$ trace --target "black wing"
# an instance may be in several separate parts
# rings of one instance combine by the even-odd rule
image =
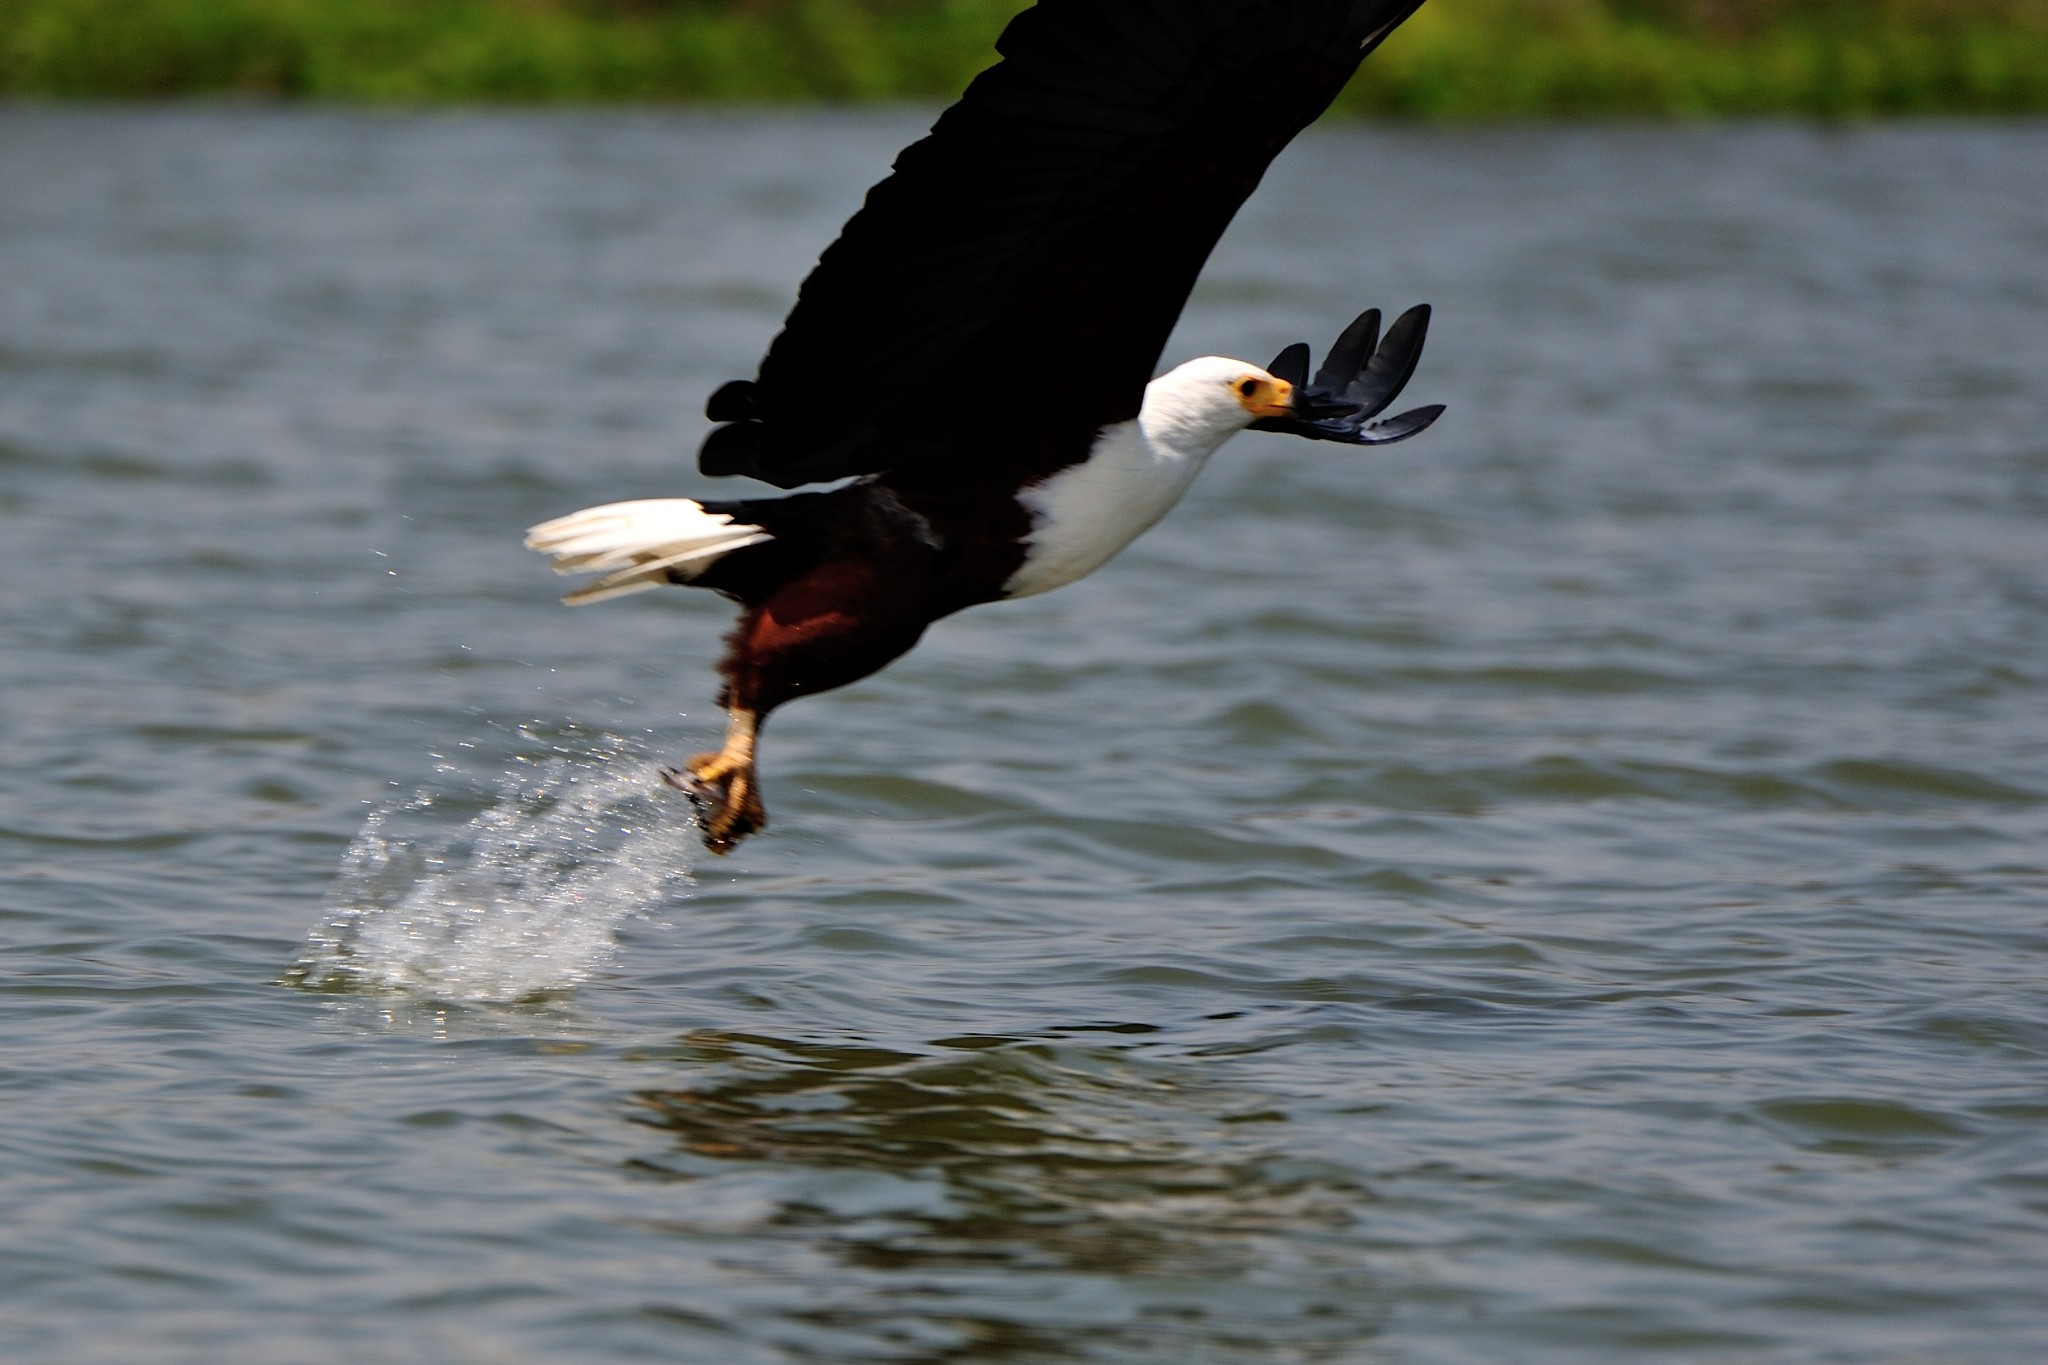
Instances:
[[[1100,427],[1135,416],[1160,353],[1215,242],[1281,148],[1326,108],[1364,57],[1423,0],[1045,0],[1013,21],[996,46],[1005,59],[977,78],[926,138],[905,150],[804,283],[796,305],[753,380],[724,385],[706,409],[722,426],[706,441],[699,464],[706,474],[745,474],[787,487],[950,458],[999,456],[1028,476],[1080,458]]]

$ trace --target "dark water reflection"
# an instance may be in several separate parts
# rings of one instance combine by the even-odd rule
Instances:
[[[647,1121],[675,1135],[674,1164],[650,1164],[666,1178],[688,1180],[727,1161],[756,1162],[797,1173],[773,1223],[781,1234],[826,1247],[851,1275],[880,1281],[812,1320],[887,1342],[921,1319],[940,1340],[903,1358],[1084,1358],[1088,1351],[1200,1349],[1222,1337],[1326,1354],[1370,1339],[1383,1306],[1368,1292],[1366,1269],[1344,1245],[1369,1194],[1342,1165],[1301,1160],[1258,1132],[1287,1118],[1203,1077],[1200,1068],[1073,1041],[970,1037],[943,1040],[928,1054],[706,1034],[689,1037],[675,1055],[693,1070],[693,1088],[642,1092]],[[1097,1286],[1105,1278],[1141,1287],[1133,1302],[1103,1303]],[[1061,1341],[1076,1328],[1088,1328],[1089,1347]],[[1142,1025],[1073,1032],[1146,1033]]]
[[[0,924],[10,969],[0,981],[0,1356],[11,1362],[788,1361],[1995,1363],[2048,1359],[2047,1001],[2048,667],[2048,132],[2036,125],[1321,131],[1288,154],[1219,252],[1168,358],[1326,339],[1363,302],[1438,306],[1416,400],[1452,404],[1427,439],[1367,456],[1250,437],[1228,449],[1169,521],[1083,585],[950,621],[881,678],[779,716],[766,748],[773,833],[711,864],[654,773],[705,740],[721,604],[674,593],[569,613],[521,528],[614,497],[708,491],[688,469],[703,393],[752,364],[814,253],[922,115],[349,115],[344,113],[0,111]]]

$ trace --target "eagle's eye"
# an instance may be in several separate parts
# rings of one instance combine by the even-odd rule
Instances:
[[[1260,387],[1258,379],[1252,378],[1246,378],[1239,383],[1237,387],[1240,395],[1246,398],[1250,398],[1256,395]]]

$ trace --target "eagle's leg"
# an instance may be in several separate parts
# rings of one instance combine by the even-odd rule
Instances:
[[[668,782],[689,794],[700,806],[705,846],[718,855],[730,852],[740,840],[765,828],[768,819],[760,794],[755,759],[755,746],[759,717],[753,709],[733,705],[729,710],[729,725],[723,749],[691,757],[681,771],[670,770],[663,775]]]
[[[827,558],[806,573],[765,591],[736,621],[718,668],[726,682],[719,699],[731,718],[722,750],[694,757],[669,781],[692,795],[701,813],[704,844],[714,853],[724,854],[767,824],[756,769],[756,739],[760,727],[774,710],[797,697],[825,692],[865,678],[912,647],[933,614],[927,605],[931,552],[915,539],[869,546],[867,555]]]

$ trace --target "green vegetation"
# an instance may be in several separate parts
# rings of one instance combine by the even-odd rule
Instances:
[[[363,102],[776,101],[947,98],[990,59],[990,43],[1020,0],[159,0],[0,0],[0,97],[119,98],[230,94]],[[1349,112],[1412,117],[1805,115],[1836,118],[1905,113],[1987,114],[2048,112],[2048,0],[1433,0],[1380,53],[1340,106]]]
[[[1836,118],[1900,114],[2006,114],[2048,111],[2048,0],[1435,0],[1388,42],[1377,79],[1356,81],[1343,106],[1364,111],[1442,118],[1540,115],[1684,117],[1783,114]]]

